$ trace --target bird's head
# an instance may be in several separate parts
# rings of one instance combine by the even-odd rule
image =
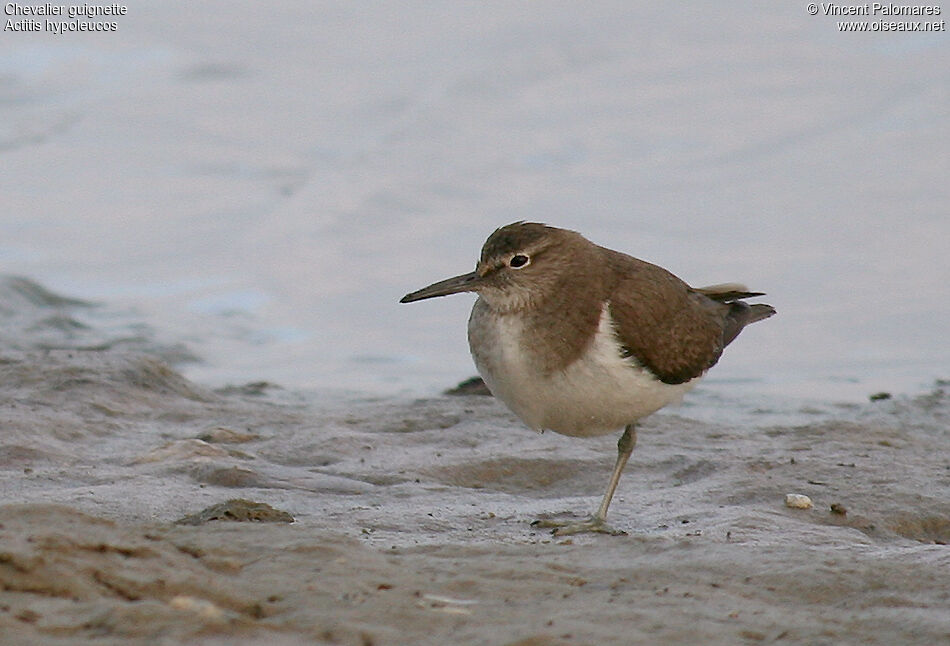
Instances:
[[[475,271],[440,281],[403,297],[400,302],[405,303],[462,292],[477,292],[494,310],[513,311],[529,307],[554,289],[559,279],[575,263],[579,242],[586,243],[580,235],[574,232],[537,223],[517,222],[497,229],[483,245]]]

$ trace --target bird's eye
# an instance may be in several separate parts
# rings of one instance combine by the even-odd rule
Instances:
[[[510,267],[515,268],[520,268],[525,266],[529,263],[530,259],[527,255],[522,254],[518,254],[513,256],[509,262]]]

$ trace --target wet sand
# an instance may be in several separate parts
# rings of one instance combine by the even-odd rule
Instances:
[[[82,327],[70,314],[87,307],[9,280],[3,283],[5,338],[0,350],[0,635],[2,644],[548,644],[939,644],[950,640],[950,394],[941,382],[930,393],[820,410],[799,410],[796,423],[777,423],[769,410],[681,409],[648,418],[611,510],[611,522],[628,535],[556,538],[530,527],[531,519],[563,512],[583,516],[597,504],[613,461],[615,438],[584,440],[531,433],[491,397],[473,395],[411,400],[294,392],[261,382],[214,391],[181,377],[144,330],[139,337]],[[267,504],[296,520],[251,509],[258,522],[231,522],[221,508],[186,525],[176,521],[236,498]],[[787,492],[809,495],[813,509],[790,509],[783,504]]]

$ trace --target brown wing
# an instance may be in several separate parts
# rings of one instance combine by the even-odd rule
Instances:
[[[674,384],[682,383],[699,376],[718,361],[725,343],[724,333],[729,326],[729,316],[733,304],[717,302],[693,290],[684,282],[666,270],[623,254],[605,249],[616,282],[612,290],[610,309],[624,352],[637,360],[665,383]]]

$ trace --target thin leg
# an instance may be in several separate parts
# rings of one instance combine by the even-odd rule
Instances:
[[[618,441],[618,453],[615,466],[600,506],[594,516],[605,521],[608,508],[617,487],[623,470],[635,446],[637,437],[634,425],[628,425]]]
[[[625,429],[617,444],[618,450],[617,459],[604,496],[598,509],[593,516],[586,521],[576,523],[550,520],[537,520],[532,525],[542,527],[553,527],[555,535],[567,535],[588,532],[608,533],[613,535],[624,534],[625,532],[611,529],[606,523],[607,511],[620,479],[623,470],[636,444],[636,434],[635,425],[630,424]]]

